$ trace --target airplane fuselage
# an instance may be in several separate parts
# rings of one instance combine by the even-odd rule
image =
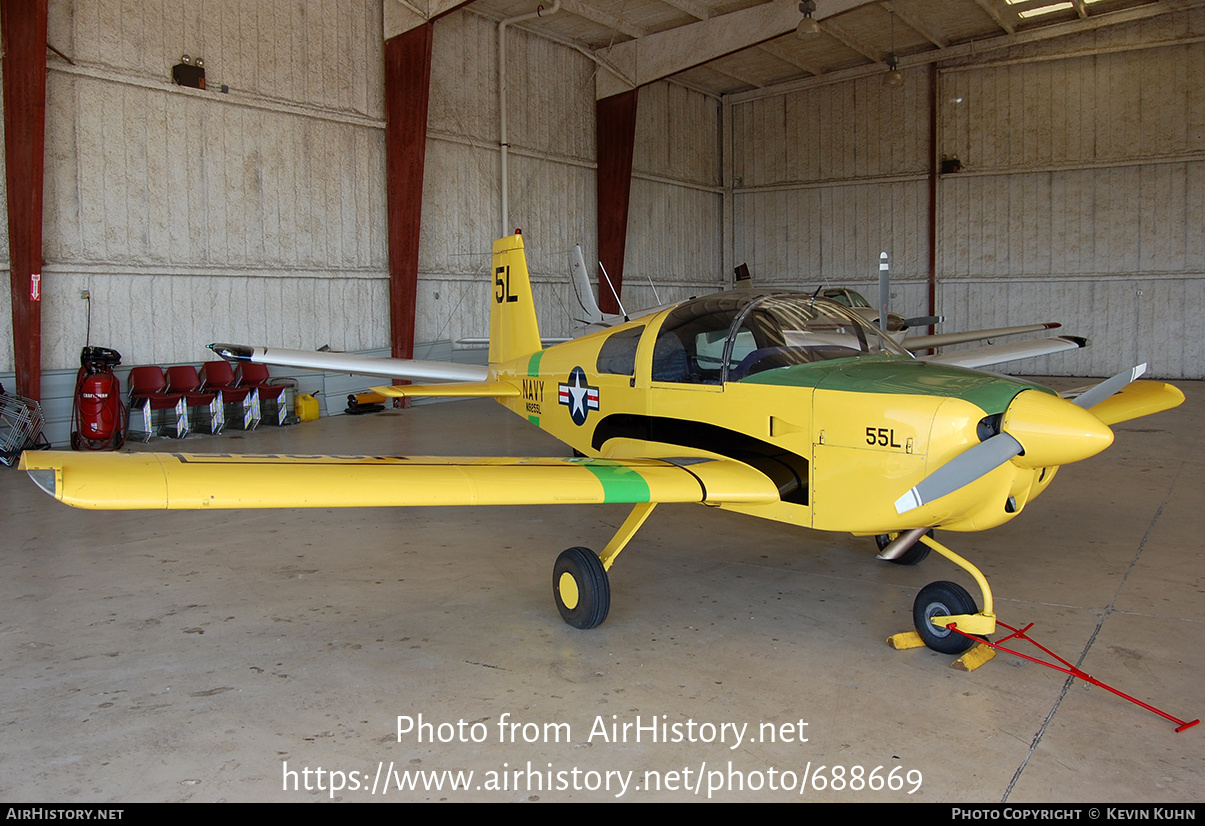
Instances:
[[[833,353],[838,334],[788,333],[796,345],[812,343],[825,357],[778,364],[786,347],[767,345],[750,331],[748,301],[738,295],[721,303],[714,296],[696,300],[713,304],[684,324],[682,305],[497,366],[496,377],[523,387],[520,397],[500,400],[510,409],[586,455],[606,458],[722,456],[746,462],[769,476],[778,487],[781,501],[769,504],[724,503],[721,507],[806,527],[863,534],[893,532],[924,525],[956,530],[980,530],[1006,522],[1050,483],[1055,468],[1025,468],[1009,462],[956,493],[901,516],[892,502],[933,470],[982,440],[984,432],[1021,391],[1053,392],[1027,382],[954,367],[928,364],[901,353],[868,349]],[[680,341],[687,341],[687,356],[676,353]]]

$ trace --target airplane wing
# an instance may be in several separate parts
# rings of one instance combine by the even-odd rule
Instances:
[[[421,381],[482,382],[488,379],[488,368],[483,365],[458,364],[446,362],[386,358],[335,352],[310,351],[219,343],[207,345],[217,355],[229,361],[243,361],[268,365],[293,367]]]
[[[1135,381],[1116,393],[1088,407],[1091,412],[1107,425],[1113,425],[1173,408],[1181,404],[1185,399],[1184,393],[1174,386],[1159,381]]]
[[[1000,345],[991,345],[986,347],[932,356],[922,356],[920,360],[932,363],[965,367],[975,369],[996,364],[1086,347],[1089,343],[1087,339],[1071,336],[1064,336]]]
[[[980,330],[924,336],[907,337],[900,343],[911,352],[957,344],[973,342],[1032,332],[1040,332],[1061,327],[1060,323],[1051,322]]]
[[[545,458],[480,458],[368,456],[215,455],[139,452],[122,454],[63,451],[25,451],[19,464],[41,488],[65,504],[88,509],[173,509],[262,508],[708,502],[758,503],[779,501],[778,491],[767,476],[740,461],[700,457],[636,460]]]

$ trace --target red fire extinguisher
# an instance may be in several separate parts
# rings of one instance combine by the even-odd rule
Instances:
[[[113,372],[113,367],[120,364],[121,356],[117,351],[108,348],[87,346],[81,350],[81,362],[73,404],[71,445],[74,450],[118,450],[124,443],[126,424],[126,410],[122,401],[119,381]]]

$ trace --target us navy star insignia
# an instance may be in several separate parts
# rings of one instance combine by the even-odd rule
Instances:
[[[599,387],[589,385],[584,371],[579,365],[571,371],[568,382],[558,384],[558,399],[560,404],[569,407],[572,420],[576,425],[581,426],[586,420],[589,410],[599,410]]]

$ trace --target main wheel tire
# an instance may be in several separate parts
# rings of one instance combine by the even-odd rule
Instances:
[[[580,629],[592,629],[603,623],[609,612],[610,596],[609,577],[599,557],[590,548],[574,547],[566,550],[559,555],[554,566],[553,579],[554,600],[563,619],[567,624]]]
[[[918,539],[914,544],[899,557],[888,561],[901,565],[916,565],[926,559],[930,552],[930,548]],[[875,541],[881,553],[898,535],[898,533],[875,535]],[[930,538],[934,537],[934,530],[930,529],[924,534]]]
[[[915,628],[928,648],[946,654],[959,654],[967,650],[974,644],[974,640],[964,636],[951,629],[937,626],[931,621],[934,616],[950,616],[978,613],[978,607],[968,592],[958,584],[947,581],[936,581],[922,588],[914,603],[913,613]]]

